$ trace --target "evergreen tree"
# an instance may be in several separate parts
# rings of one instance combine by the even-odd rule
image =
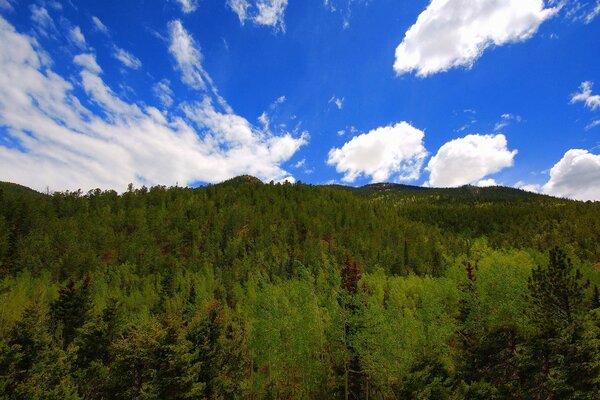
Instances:
[[[90,292],[91,279],[89,274],[86,274],[79,287],[77,287],[74,279],[70,278],[65,286],[59,290],[59,298],[51,304],[50,311],[52,327],[60,331],[64,348],[72,342],[76,335],[78,328],[82,327],[89,316],[89,313],[92,307]]]
[[[575,270],[571,261],[562,250],[556,248],[551,251],[547,268],[539,267],[534,270],[529,280],[529,309],[530,319],[536,331],[521,350],[519,361],[524,377],[528,378],[523,391],[533,398],[564,398],[593,399],[596,393],[600,393],[600,329],[591,320],[585,304],[585,293],[580,272]]]
[[[359,290],[359,283],[362,276],[362,272],[360,267],[357,262],[352,260],[346,256],[342,273],[342,282],[341,301],[345,316],[344,321],[344,344],[346,349],[344,359],[343,372],[344,400],[361,399],[363,390],[363,374],[360,363],[360,358],[352,343],[357,329],[355,318],[356,313],[358,309],[358,299],[357,294]]]

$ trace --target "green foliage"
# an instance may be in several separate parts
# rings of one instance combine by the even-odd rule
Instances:
[[[549,198],[506,188],[425,189],[396,185],[370,185],[364,188],[318,187],[300,184],[266,184],[246,175],[218,185],[195,189],[158,187],[134,189],[120,195],[111,191],[70,192],[45,195],[14,185],[0,183],[0,399],[350,399],[503,399],[507,398],[592,399],[600,392],[600,304],[598,298],[600,247],[600,205]]]

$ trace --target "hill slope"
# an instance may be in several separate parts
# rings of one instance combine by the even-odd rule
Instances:
[[[600,260],[600,204],[562,200],[501,188],[428,189],[384,184],[360,188],[262,183],[253,177],[238,177],[223,183],[194,189],[177,187],[133,188],[120,195],[113,191],[42,194],[11,184],[0,185],[0,398],[99,399],[271,398],[292,399],[535,398],[544,390],[543,398],[593,398],[600,388],[600,298],[600,273],[592,266]]]

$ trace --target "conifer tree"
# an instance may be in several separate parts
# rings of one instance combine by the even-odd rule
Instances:
[[[593,399],[594,393],[600,393],[600,330],[597,325],[591,322],[585,302],[585,292],[580,271],[575,269],[571,261],[562,250],[555,248],[550,253],[548,266],[534,269],[529,280],[529,317],[535,329],[534,334],[526,344],[520,358],[520,365],[523,370],[522,374],[528,378],[524,392],[536,398],[570,398]]]
[[[59,329],[62,334],[63,346],[68,346],[75,338],[77,329],[83,326],[88,317],[92,306],[90,292],[91,277],[87,273],[78,288],[74,279],[70,278],[65,286],[59,290],[59,298],[52,303],[50,308],[51,322],[54,330]]]
[[[359,356],[352,343],[357,329],[355,321],[355,315],[357,311],[357,294],[359,290],[359,282],[362,276],[362,272],[357,262],[351,260],[347,255],[342,272],[342,291],[341,295],[342,305],[345,313],[344,324],[344,328],[346,353],[344,363],[344,398],[345,400],[362,398],[362,389],[363,379]]]

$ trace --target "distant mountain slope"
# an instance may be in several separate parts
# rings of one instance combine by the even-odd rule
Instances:
[[[330,187],[349,191],[357,195],[370,197],[379,196],[416,196],[420,198],[427,198],[439,202],[482,201],[486,202],[505,201],[540,200],[556,199],[550,196],[538,194],[514,188],[500,186],[482,187],[467,185],[454,188],[433,188],[392,183],[377,183],[375,184],[370,184],[360,187],[354,187],[339,185],[327,185]]]
[[[43,196],[43,194],[34,190],[30,188],[19,184],[8,182],[4,182],[0,181],[0,192],[8,194],[22,195],[39,196]]]

